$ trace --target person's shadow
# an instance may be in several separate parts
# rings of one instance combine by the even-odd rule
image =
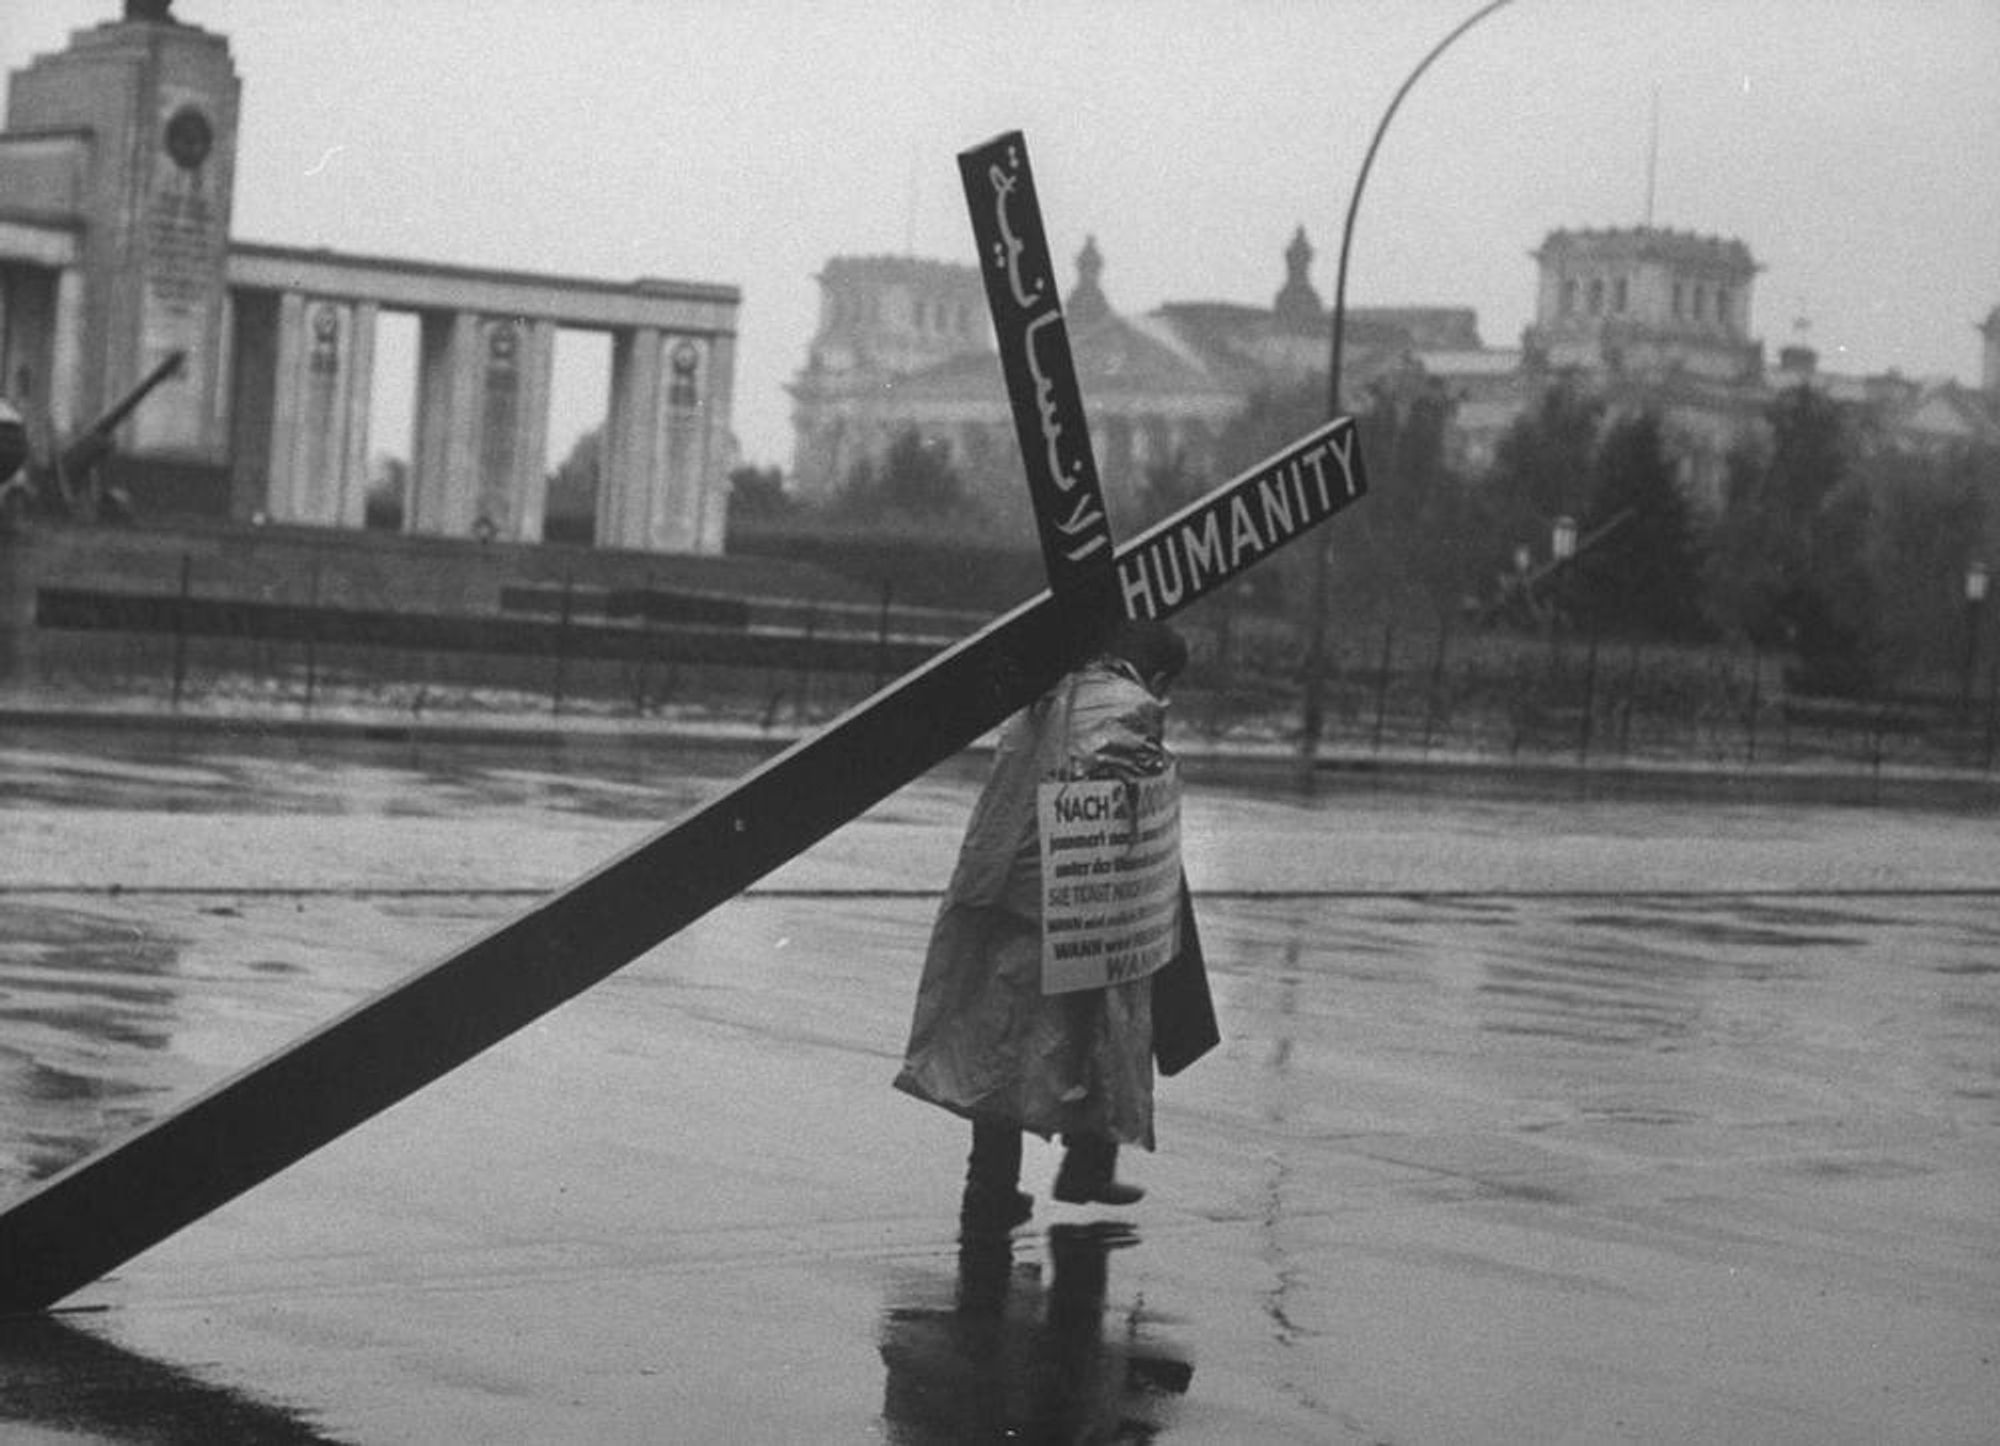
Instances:
[[[1128,1225],[1098,1222],[1052,1227],[1047,1234],[1051,1280],[1044,1286],[1040,1261],[1015,1259],[1011,1237],[968,1235],[961,1243],[956,1281],[928,1277],[914,1282],[884,1312],[879,1349],[886,1369],[883,1415],[888,1440],[905,1445],[969,1441],[1150,1441],[1165,1429],[1175,1400],[1187,1391],[1194,1369],[1169,1343],[1150,1339],[1149,1323],[1134,1307],[1108,1337],[1104,1328],[1110,1251],[1139,1242]]]

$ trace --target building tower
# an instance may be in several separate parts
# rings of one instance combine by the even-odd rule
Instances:
[[[1574,373],[1618,411],[1645,409],[1658,413],[1683,464],[1682,483],[1692,502],[1711,512],[1720,506],[1726,453],[1761,412],[1764,378],[1763,346],[1750,333],[1752,290],[1758,266],[1742,241],[1642,226],[1633,228],[1552,232],[1533,255],[1539,267],[1536,318],[1523,335],[1524,358],[1530,374]]]
[[[1272,310],[1274,322],[1279,328],[1290,331],[1317,331],[1326,325],[1328,319],[1322,302],[1308,275],[1314,252],[1301,223],[1285,252],[1286,280],[1275,296]]]
[[[1753,280],[1759,268],[1742,242],[1646,227],[1552,232],[1533,255],[1539,269],[1536,317],[1526,339],[1528,347],[1551,369],[1579,368],[1587,373],[1658,381],[1679,374],[1724,384],[1754,379],[1762,370],[1762,350],[1749,333]]]

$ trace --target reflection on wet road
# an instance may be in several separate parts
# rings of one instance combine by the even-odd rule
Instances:
[[[190,814],[213,811],[448,816],[471,807],[563,812],[613,818],[660,818],[691,806],[741,771],[742,755],[703,749],[525,749],[412,743],[386,744],[349,740],[290,740],[252,733],[225,742],[139,732],[93,736],[86,750],[33,741],[0,749],[0,793],[14,808],[33,804]]]
[[[178,1004],[173,979],[180,942],[149,928],[80,909],[0,902],[0,1095],[9,1105],[0,1129],[0,1184],[40,1178],[71,1163],[104,1141],[155,1116],[196,1081],[166,1057],[176,1025]]]
[[[1046,1271],[1031,1242],[977,1234],[960,1241],[956,1279],[914,1275],[900,1282],[882,1320],[880,1349],[886,1375],[882,1416],[889,1440],[903,1446],[941,1446],[970,1441],[1151,1441],[1170,1423],[1172,1401],[1187,1392],[1194,1368],[1166,1341],[1141,1301],[1121,1302],[1107,1321],[1111,1252],[1138,1243],[1138,1233],[1126,1223],[1107,1221],[1052,1226],[1047,1233]]]
[[[1375,1088],[1407,1071],[1412,1089],[1450,1080],[1467,1104],[1535,1100],[1537,1121],[1715,1124],[1758,1109],[1779,1117],[1867,1100],[1875,1114],[1905,1093],[1943,1124],[2000,1125],[2000,924],[1986,899],[1783,901],[1635,897],[1621,906],[1549,899],[1201,901],[1204,931],[1216,935],[1215,983],[1236,1050],[1261,1053],[1269,1083],[1260,1118],[1306,1131],[1349,1124],[1354,1090],[1339,1079],[1365,1059]],[[512,910],[510,900],[391,897],[322,899],[75,899],[62,904],[0,897],[0,1086],[9,1105],[0,1122],[0,1188],[42,1177],[272,1049]],[[805,956],[790,953],[769,972],[683,1006],[746,1029],[773,1030],[772,1000],[791,997],[808,1018],[807,995],[828,981],[792,971]],[[924,901],[790,902],[806,939],[830,912],[873,916],[880,952],[906,951],[923,926]],[[849,1012],[822,1001],[816,1034]],[[741,903],[748,917],[779,904]]]
[[[2000,915],[1986,896],[1858,899],[1654,898],[1638,893],[1624,900],[1496,897],[1419,900],[1288,901],[1275,910],[1211,899],[1203,915],[1227,962],[1224,987],[1238,1042],[1271,1030],[1266,1056],[1278,1103],[1333,1130],[1348,1122],[1353,1092],[1333,1085],[1365,1059],[1373,1082],[1395,1079],[1397,1070],[1455,1081],[1465,1108],[1481,1119],[1511,1105],[1542,1129],[1586,1120],[1727,1125],[1758,1114],[1796,1122],[1806,1113],[1876,1115],[1901,1105],[1945,1128],[2000,1125],[1994,1087],[2000,1071],[1994,959],[2000,956]],[[1317,1081],[1298,1078],[1316,1067],[1330,1072]]]

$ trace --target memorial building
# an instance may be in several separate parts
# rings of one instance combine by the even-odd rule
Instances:
[[[116,468],[137,515],[268,521],[338,528],[363,526],[378,327],[389,313],[415,317],[414,436],[380,441],[408,447],[412,473],[403,527],[424,534],[534,541],[542,537],[552,359],[558,328],[608,333],[612,353],[595,532],[596,545],[656,552],[720,552],[725,524],[739,292],[735,286],[651,279],[623,283],[253,243],[232,236],[231,213],[243,90],[224,37],[174,19],[167,0],[127,0],[122,17],[72,35],[68,46],[10,75],[0,147],[0,388],[50,436],[68,438],[103,416],[177,353],[180,362],[118,426]]]

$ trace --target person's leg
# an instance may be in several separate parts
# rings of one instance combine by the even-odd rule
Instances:
[[[1144,1189],[1115,1179],[1118,1153],[1118,1143],[1108,1137],[1065,1133],[1065,1155],[1052,1189],[1055,1199],[1069,1203],[1095,1203],[1120,1206],[1136,1203],[1145,1194]]]
[[[1009,1122],[975,1119],[972,1128],[973,1137],[961,1210],[961,1227],[974,1231],[1006,1231],[1028,1219],[1032,1212],[1032,1198],[1018,1189],[1022,1152],[1022,1136],[1019,1127]]]

